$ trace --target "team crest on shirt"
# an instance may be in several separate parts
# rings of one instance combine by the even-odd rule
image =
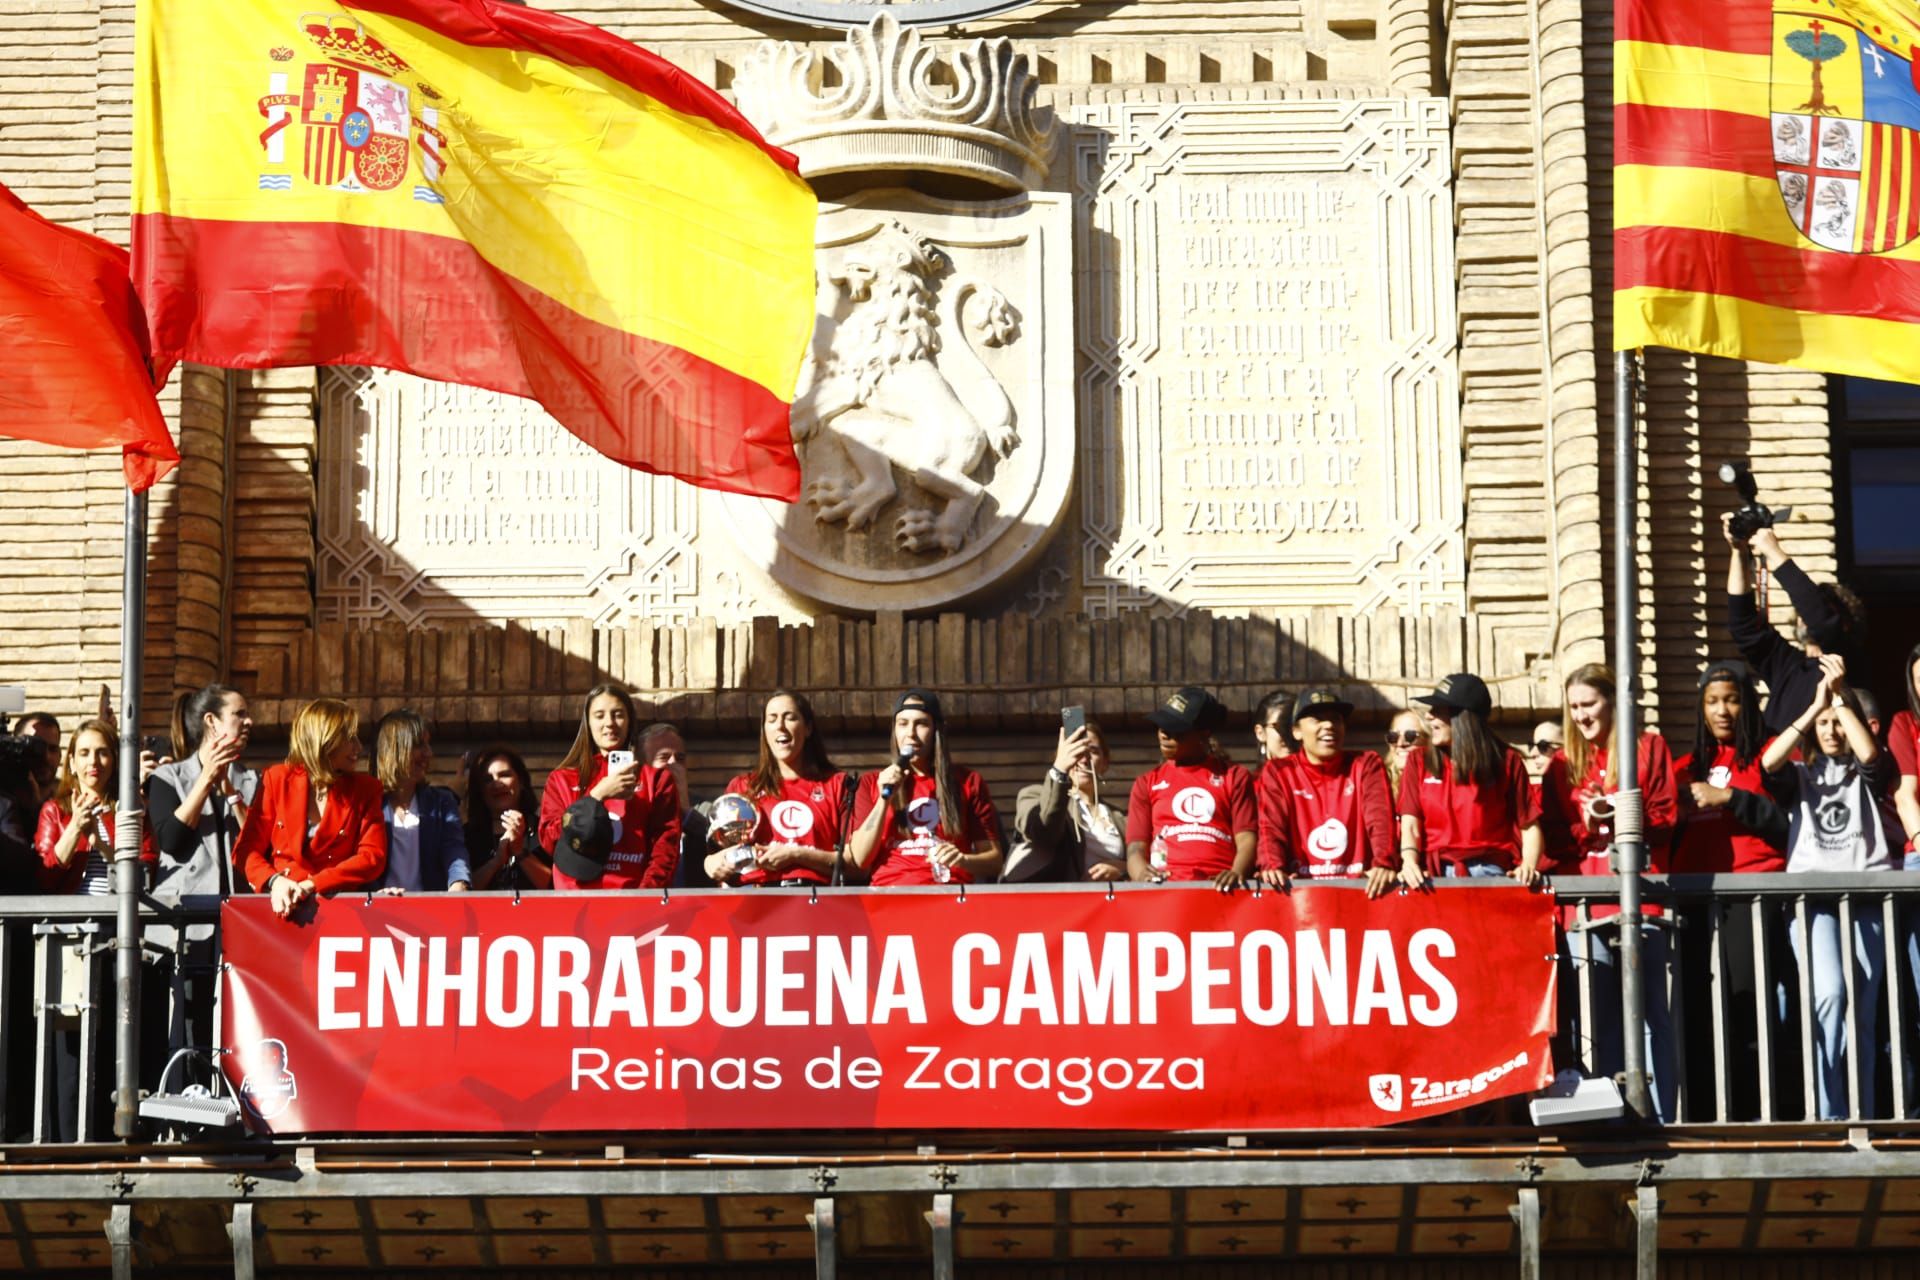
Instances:
[[[936,796],[926,796],[912,800],[907,807],[908,822],[912,827],[929,831],[940,823],[940,814],[938,801]]]
[[[1337,861],[1346,855],[1350,841],[1348,829],[1338,818],[1329,818],[1309,834],[1307,844],[1310,857],[1319,862]]]
[[[1769,128],[1772,161],[1785,212],[1801,236],[1826,249],[1855,254],[1876,254],[1897,250],[1920,236],[1920,89],[1913,49],[1920,36],[1920,23],[1901,24],[1876,9],[1871,16],[1857,0],[1830,0],[1825,4],[1785,0],[1774,5]]]
[[[302,16],[300,31],[317,55],[294,69],[296,51],[284,45],[272,49],[267,93],[256,104],[267,125],[258,136],[263,155],[259,190],[293,191],[296,171],[304,183],[330,190],[363,194],[396,191],[417,168],[413,199],[428,203],[445,203],[436,185],[444,171],[447,140],[440,128],[439,92],[414,73],[406,61],[365,30],[360,20],[344,14]]]
[[[1216,811],[1216,803],[1212,794],[1204,788],[1190,787],[1183,789],[1175,795],[1171,803],[1172,813],[1184,823],[1195,824],[1206,824],[1212,820]]]
[[[806,805],[798,801],[786,800],[774,806],[769,815],[770,824],[775,832],[786,840],[797,841],[812,833],[814,823],[814,812]]]
[[[1729,767],[1724,765],[1717,765],[1710,769],[1707,778],[1709,784],[1717,788],[1727,788],[1731,780],[1731,771]]]

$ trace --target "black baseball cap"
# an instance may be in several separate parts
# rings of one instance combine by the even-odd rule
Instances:
[[[1170,696],[1163,705],[1147,715],[1148,722],[1175,737],[1188,732],[1218,728],[1225,721],[1226,708],[1204,689],[1196,686],[1187,686]]]
[[[911,709],[919,709],[929,716],[937,726],[943,723],[943,715],[940,701],[937,695],[926,690],[915,688],[902,693],[894,705],[893,715],[897,717],[901,712]]]
[[[1697,687],[1702,690],[1715,681],[1727,681],[1743,686],[1750,685],[1753,679],[1750,669],[1743,661],[1736,659],[1725,659],[1710,663],[1703,671],[1699,679]]]
[[[1414,698],[1414,702],[1474,712],[1485,718],[1491,714],[1492,702],[1489,688],[1481,678],[1471,673],[1454,673],[1440,680],[1431,694]]]
[[[597,882],[604,876],[614,837],[612,820],[602,802],[589,795],[574,802],[565,812],[560,833],[552,853],[553,866],[579,883]]]
[[[1325,719],[1336,715],[1342,718],[1349,717],[1355,708],[1352,703],[1340,697],[1335,690],[1323,687],[1306,689],[1296,698],[1293,711],[1294,722],[1307,717]]]

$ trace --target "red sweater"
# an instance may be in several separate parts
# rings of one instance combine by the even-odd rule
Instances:
[[[246,884],[261,892],[274,873],[313,882],[317,893],[372,886],[386,870],[388,850],[380,779],[360,772],[336,776],[331,786],[320,824],[309,839],[308,818],[312,795],[308,772],[298,765],[280,764],[266,770],[233,851],[236,867]]]
[[[1605,794],[1606,750],[1594,750],[1587,773],[1579,781],[1569,778],[1569,763],[1563,750],[1550,761],[1542,789],[1542,826],[1561,835],[1547,839],[1548,857],[1554,862],[1542,870],[1567,875],[1612,875],[1607,855],[1612,843],[1611,821],[1587,822],[1586,805],[1592,798]],[[1644,842],[1646,870],[1663,874],[1668,868],[1667,854],[1678,815],[1671,756],[1663,738],[1649,733],[1641,736],[1636,757],[1645,814]],[[1598,904],[1591,909],[1592,919],[1618,914],[1618,907]],[[1572,921],[1576,908],[1562,908],[1564,921]],[[1646,915],[1663,914],[1649,903],[1643,907]]]
[[[1394,868],[1394,816],[1384,763],[1375,753],[1347,751],[1327,767],[1314,764],[1303,751],[1263,769],[1259,784],[1259,868],[1281,868],[1317,879],[1364,875],[1371,867]]]
[[[603,802],[615,825],[616,836],[602,879],[582,884],[555,867],[552,885],[556,890],[658,888],[670,885],[679,860],[682,828],[680,798],[671,772],[651,765],[642,765],[633,795]],[[547,778],[540,805],[539,837],[542,848],[552,850],[558,842],[567,809],[591,790],[607,773],[605,754],[595,752],[584,784],[575,768],[556,768]]]

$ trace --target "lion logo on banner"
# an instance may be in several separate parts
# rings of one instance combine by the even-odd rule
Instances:
[[[416,100],[437,101],[440,93],[413,73],[405,60],[367,32],[359,20],[342,14],[323,18],[303,16],[301,31],[321,56],[304,64],[295,82],[287,70],[275,69],[269,76],[269,93],[258,100],[258,111],[269,123],[259,136],[268,169],[260,175],[260,190],[291,191],[294,183],[288,135],[297,141],[299,176],[312,186],[353,193],[384,193],[402,187],[412,166],[414,139],[418,136],[420,181],[413,189],[413,198],[428,203],[444,203],[435,185],[444,171],[445,136],[438,130],[439,109],[426,105],[414,113]],[[281,45],[268,54],[275,64],[291,64],[296,53]]]
[[[1914,50],[1920,26],[1904,31],[1857,12],[1844,0],[1817,10],[1804,1],[1774,5],[1770,119],[1772,159],[1785,212],[1801,236],[1824,248],[1852,254],[1877,254],[1899,249],[1920,237],[1920,81],[1916,81]]]

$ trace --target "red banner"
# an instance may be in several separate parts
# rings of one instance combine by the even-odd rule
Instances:
[[[967,1129],[1248,1130],[1375,1126],[1535,1090],[1548,1080],[1554,987],[1552,897],[1514,886],[1367,899],[1333,886],[1229,896],[1198,887],[1055,891],[732,892],[653,894],[456,895],[323,901],[305,922],[281,922],[258,896],[224,906],[224,1041],[228,1074],[255,1127],[276,1132],[475,1132],[784,1129]]]

